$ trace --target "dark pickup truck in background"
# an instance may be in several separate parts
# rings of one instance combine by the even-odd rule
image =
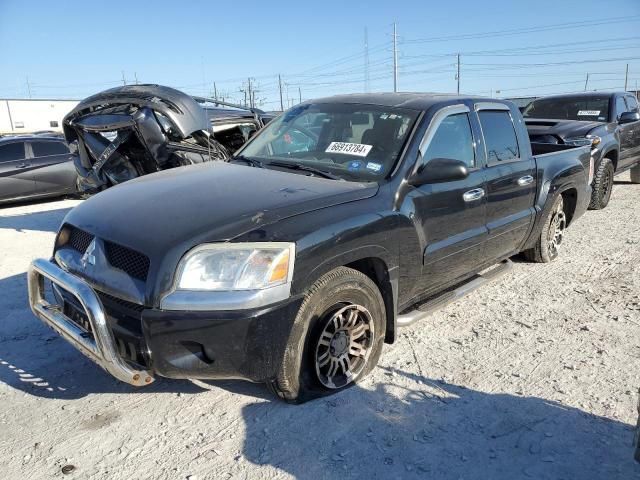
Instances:
[[[526,124],[532,142],[572,145],[591,145],[595,164],[595,171],[590,209],[603,209],[609,202],[613,186],[613,176],[630,169],[632,183],[640,183],[640,111],[635,96],[627,92],[606,93],[600,92],[583,93],[551,96],[539,98],[531,102],[523,111]]]
[[[57,234],[52,260],[34,260],[29,271],[29,304],[36,315],[118,379],[134,385],[147,385],[157,376],[173,378],[237,378],[267,383],[283,400],[300,402],[349,387],[375,367],[384,343],[394,342],[398,327],[410,324],[473,288],[509,265],[508,258],[521,252],[531,261],[549,262],[558,255],[566,228],[585,212],[590,198],[590,147],[530,143],[521,113],[509,102],[450,95],[406,94],[370,94],[338,96],[302,103],[273,120],[227,162],[210,162],[148,175],[100,193],[69,212]],[[54,295],[44,295],[47,284],[52,283]]]

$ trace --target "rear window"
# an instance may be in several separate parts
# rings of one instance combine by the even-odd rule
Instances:
[[[526,118],[534,118],[587,121],[607,121],[609,106],[609,96],[601,96],[583,97],[544,98],[532,101],[524,110],[522,115]]]
[[[25,159],[24,142],[16,142],[3,145],[0,145],[0,162],[7,162],[17,160]]]
[[[69,149],[64,143],[60,142],[31,142],[34,157],[38,157],[54,155],[63,155],[69,153]]]
[[[505,111],[481,111],[478,113],[486,146],[489,164],[513,160],[519,157],[519,152],[517,139],[514,126],[511,117],[509,113]]]

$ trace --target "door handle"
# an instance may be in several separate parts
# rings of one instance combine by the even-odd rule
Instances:
[[[520,186],[524,186],[528,185],[532,183],[534,179],[533,176],[529,175],[527,175],[522,177],[517,180],[517,184]]]
[[[481,199],[485,195],[485,191],[481,188],[477,188],[466,192],[463,195],[463,200],[466,202],[470,202]]]

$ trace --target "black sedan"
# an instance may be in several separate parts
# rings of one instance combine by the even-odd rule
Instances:
[[[35,198],[65,195],[77,192],[77,175],[73,162],[73,157],[63,137],[54,135],[25,135],[0,137],[0,203],[4,203]]]

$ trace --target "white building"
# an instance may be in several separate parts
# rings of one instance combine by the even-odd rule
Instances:
[[[0,99],[0,134],[7,133],[26,133],[45,130],[62,131],[62,120],[66,114],[78,104],[78,100],[33,99],[32,99]]]

